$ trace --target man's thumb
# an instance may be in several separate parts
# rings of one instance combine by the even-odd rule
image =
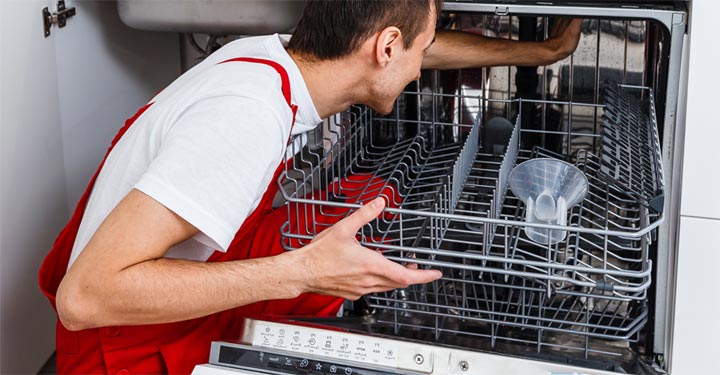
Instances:
[[[338,223],[338,224],[342,225],[344,231],[347,231],[347,235],[353,235],[363,226],[377,217],[381,213],[385,206],[385,198],[379,197],[369,202],[352,214]]]

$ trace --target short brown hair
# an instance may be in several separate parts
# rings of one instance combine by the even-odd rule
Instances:
[[[405,49],[409,48],[420,33],[425,29],[431,10],[431,3],[433,3],[438,14],[442,8],[442,0],[308,0],[306,4],[301,18],[287,47],[294,52],[323,60],[337,59],[351,54],[368,38],[375,33],[389,26],[395,26],[401,30]]]

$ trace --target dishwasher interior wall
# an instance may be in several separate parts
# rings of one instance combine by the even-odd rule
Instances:
[[[360,233],[360,241],[381,250],[391,259],[405,263],[411,255],[421,265],[443,269],[443,282],[373,295],[356,304],[354,311],[375,320],[378,333],[623,372],[652,373],[664,365],[668,285],[673,285],[672,260],[676,215],[670,205],[673,145],[682,37],[686,26],[682,3],[647,7],[605,3],[601,6],[446,2],[440,24],[444,28],[503,38],[534,40],[547,38],[557,15],[584,17],[579,48],[568,58],[543,67],[496,67],[450,71],[427,71],[404,91],[390,116],[381,116],[361,106],[332,118],[306,146],[283,177],[291,220],[283,228],[284,244],[289,250],[303,245],[331,223],[318,217],[344,217],[355,205],[382,194],[389,202],[389,210]],[[508,171],[517,163],[535,157],[555,157],[573,163],[585,172],[590,182],[590,198],[570,211],[569,225],[574,226],[560,245],[543,247],[532,243],[523,234],[524,205],[506,188]],[[633,128],[653,125],[630,141],[612,147],[627,149],[628,158],[607,167],[609,119],[618,111]],[[493,117],[507,118],[510,126],[488,125]],[[610,183],[607,175],[617,173]]]

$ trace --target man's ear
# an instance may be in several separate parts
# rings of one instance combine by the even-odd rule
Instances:
[[[391,26],[380,31],[376,40],[376,44],[375,49],[377,62],[382,68],[390,62],[403,46],[403,40],[401,31],[397,27]]]

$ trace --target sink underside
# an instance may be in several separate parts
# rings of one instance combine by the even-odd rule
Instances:
[[[197,0],[193,1],[183,0],[118,0],[118,10],[120,17],[124,23],[131,27],[145,30],[177,32],[220,33],[247,35],[257,35],[290,32],[295,26],[301,15],[305,1],[291,0]]]

